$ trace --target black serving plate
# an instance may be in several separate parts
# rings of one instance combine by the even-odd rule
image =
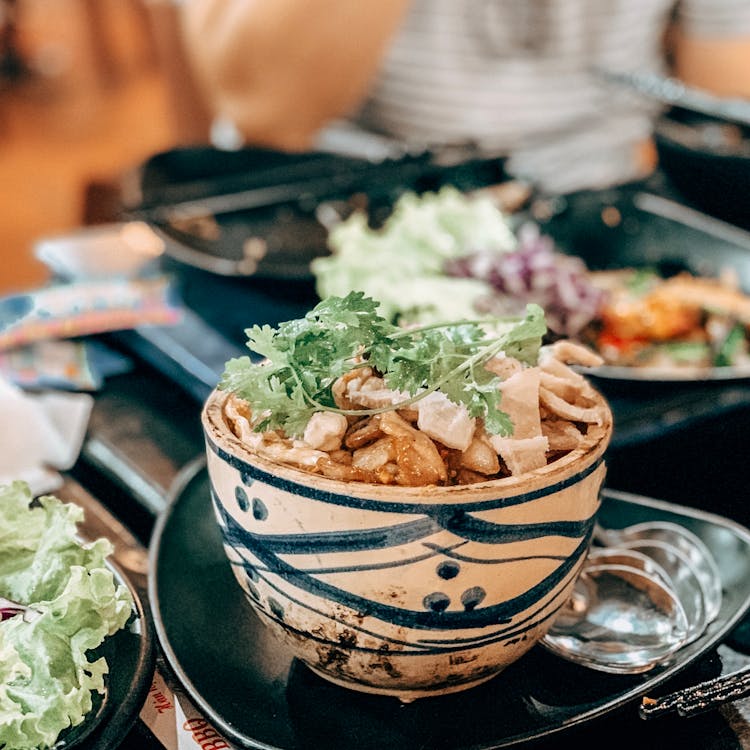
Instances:
[[[109,673],[105,679],[106,690],[103,696],[94,695],[94,707],[81,724],[62,732],[53,750],[114,750],[120,745],[138,717],[152,682],[155,664],[155,641],[150,623],[138,594],[128,579],[113,562],[107,561],[116,581],[129,589],[134,603],[132,615],[125,627],[106,639],[94,655],[95,659],[103,655],[109,667]]]
[[[647,736],[652,743],[668,727],[670,742],[692,748],[690,736],[699,727],[711,737],[720,737],[729,730],[716,715],[694,723],[645,722],[637,718],[637,698],[672,687],[676,679],[696,682],[721,670],[714,647],[727,637],[750,605],[750,531],[721,517],[650,499],[605,490],[600,518],[605,525],[620,526],[654,518],[683,524],[700,537],[716,557],[723,575],[724,599],[720,615],[701,638],[678,653],[673,662],[641,675],[608,675],[568,663],[538,647],[488,683],[460,693],[402,704],[397,699],[360,693],[331,684],[308,670],[268,633],[244,597],[225,557],[211,505],[207,472],[202,461],[184,471],[172,491],[169,506],[156,525],[150,551],[151,571],[149,597],[158,637],[171,667],[196,705],[225,737],[240,747],[291,750],[306,748],[377,750],[420,748],[452,750],[484,750],[544,739],[546,747],[575,738],[586,747],[603,742],[608,732],[626,732],[631,742]]]
[[[446,159],[446,154],[426,152],[400,155],[377,161],[321,151],[290,153],[253,146],[230,152],[204,146],[174,148],[151,156],[132,178],[137,188],[124,196],[123,218],[141,219],[149,223],[165,242],[165,253],[179,263],[226,277],[295,280],[311,279],[310,262],[316,257],[329,254],[326,212],[337,218],[357,208],[366,208],[371,218],[388,214],[395,200],[405,191],[425,192],[449,184],[466,189],[494,184],[505,179],[501,158]]]
[[[695,276],[716,278],[727,272],[735,274],[741,288],[750,295],[750,232],[699,211],[655,190],[656,185],[634,185],[609,190],[587,191],[549,200],[544,216],[536,218],[543,232],[550,235],[563,252],[582,258],[589,269],[597,271],[627,268],[651,268],[667,278],[685,270]],[[662,395],[674,393],[674,386],[701,387],[712,384],[742,387],[750,378],[750,366],[702,368],[674,367],[629,367],[604,365],[589,372],[608,396],[615,397],[623,392],[616,383],[623,383],[632,395],[634,388],[660,390]],[[748,395],[740,390],[740,400],[747,404]]]

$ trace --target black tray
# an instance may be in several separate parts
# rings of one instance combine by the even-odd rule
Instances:
[[[532,740],[561,741],[568,747],[572,732],[585,747],[597,746],[609,732],[625,731],[634,744],[640,737],[659,738],[663,746],[693,747],[690,733],[709,723],[709,737],[722,737],[729,731],[717,715],[695,722],[643,722],[636,717],[638,697],[674,687],[677,676],[694,683],[722,669],[713,648],[729,634],[750,605],[750,531],[721,517],[649,499],[605,490],[600,518],[605,525],[618,526],[657,518],[683,524],[700,537],[716,557],[723,576],[724,598],[719,616],[702,637],[678,653],[674,662],[642,675],[608,675],[571,664],[538,647],[488,683],[463,692],[402,705],[397,699],[354,692],[326,682],[297,661],[267,632],[243,596],[223,552],[219,531],[213,515],[207,474],[202,461],[187,470],[174,487],[168,509],[157,522],[150,550],[151,571],[149,596],[157,633],[168,662],[194,702],[225,737],[242,747],[291,750],[304,748],[393,750],[418,747],[449,750],[474,750],[504,747]],[[709,747],[703,734],[700,747]]]
[[[404,191],[424,192],[449,183],[465,190],[493,184],[505,179],[501,158],[447,159],[446,155],[427,151],[373,161],[324,151],[293,153],[253,147],[230,152],[204,146],[176,148],[150,157],[137,171],[132,180],[137,186],[134,195],[124,196],[123,218],[145,219],[163,237],[166,253],[178,262],[224,276],[270,278],[290,280],[311,279],[310,260],[328,254],[326,222],[320,206],[340,217],[357,207],[367,209],[372,221],[387,214],[395,201]]]

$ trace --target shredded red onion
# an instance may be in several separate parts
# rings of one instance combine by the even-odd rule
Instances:
[[[23,614],[24,618],[28,620],[32,619],[39,614],[37,611],[29,607],[13,601],[6,598],[0,597],[0,621],[6,620],[11,618],[18,614]]]
[[[587,267],[581,259],[557,251],[552,238],[540,234],[538,227],[530,224],[519,229],[517,250],[503,254],[481,251],[450,261],[445,270],[451,276],[480,279],[490,284],[500,296],[513,299],[522,305],[534,301],[545,310],[548,326],[556,335],[575,336],[595,318],[603,302],[603,292],[589,281]]]

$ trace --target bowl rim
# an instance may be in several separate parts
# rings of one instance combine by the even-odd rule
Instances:
[[[396,502],[400,505],[424,501],[427,496],[431,501],[447,504],[515,497],[522,493],[525,497],[536,494],[546,495],[577,483],[599,466],[611,439],[613,428],[612,411],[605,397],[597,390],[596,395],[604,417],[601,425],[591,424],[581,444],[575,449],[543,467],[523,474],[464,485],[449,485],[403,486],[339,480],[273,461],[249,449],[231,430],[224,417],[224,405],[231,394],[215,387],[207,398],[201,411],[201,419],[207,451],[214,453],[248,476],[285,489],[297,494],[315,497],[321,494],[388,502]]]

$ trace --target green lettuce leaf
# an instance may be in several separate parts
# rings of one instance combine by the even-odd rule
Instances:
[[[392,213],[380,229],[370,229],[364,213],[358,212],[334,228],[329,236],[330,256],[315,259],[312,264],[318,294],[322,299],[332,296],[344,297],[351,290],[358,290],[379,301],[381,315],[390,321],[421,323],[476,317],[475,301],[492,293],[491,285],[481,280],[444,277],[443,268],[446,261],[482,249],[500,254],[514,250],[517,242],[507,217],[487,198],[470,198],[449,185],[437,191],[422,194],[406,193],[397,202]]]
[[[127,623],[132,611],[132,598],[126,587],[118,583],[104,561],[112,551],[112,545],[104,538],[85,545],[76,536],[76,527],[83,517],[83,509],[46,495],[34,503],[26,483],[17,482],[0,487],[0,595],[30,607],[37,614],[29,621],[21,614],[0,622],[0,749],[21,750],[52,747],[61,731],[81,723],[92,708],[92,691],[103,692],[108,666],[102,657],[89,662],[90,652]]]

